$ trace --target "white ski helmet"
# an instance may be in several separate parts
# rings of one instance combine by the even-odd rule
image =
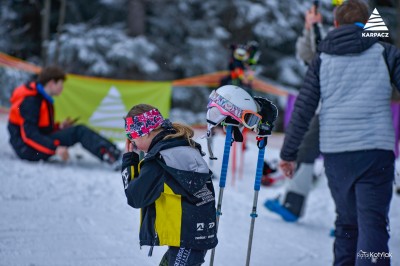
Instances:
[[[241,61],[245,62],[246,61],[249,59],[249,54],[247,50],[243,47],[239,47],[235,49],[233,54],[235,59]]]
[[[208,128],[209,130],[223,121],[229,116],[241,124],[245,124],[249,121],[244,121],[244,116],[247,112],[257,116],[258,108],[256,103],[249,93],[248,93],[243,89],[237,86],[231,85],[225,85],[212,92],[209,97],[208,109],[207,116]]]

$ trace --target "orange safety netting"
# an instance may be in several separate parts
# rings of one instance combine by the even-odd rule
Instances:
[[[172,81],[172,86],[177,87],[190,87],[197,86],[218,87],[221,79],[230,74],[228,71],[220,71],[213,73],[202,75]],[[41,67],[35,65],[19,59],[0,52],[0,65],[4,66],[18,69],[24,71],[34,73],[40,73]],[[255,90],[263,92],[280,96],[287,96],[288,92],[265,82],[259,79],[255,78],[252,83],[252,85]]]
[[[24,71],[33,73],[37,73],[36,74],[40,72],[41,68],[37,66],[27,62],[14,57],[8,55],[3,53],[0,53],[0,65],[4,66],[18,69]]]
[[[214,87],[218,87],[222,78],[230,74],[228,71],[219,71],[221,72],[216,72],[208,74],[187,78],[173,81],[172,84],[175,87],[182,87],[201,86]],[[280,96],[287,96],[288,92],[284,90],[278,88],[259,79],[255,78],[252,82],[252,85],[255,90]]]

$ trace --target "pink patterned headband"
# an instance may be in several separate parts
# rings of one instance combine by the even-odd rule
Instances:
[[[133,117],[125,117],[125,129],[127,137],[132,140],[147,135],[152,131],[160,126],[164,121],[164,119],[160,112],[156,109],[151,110]]]

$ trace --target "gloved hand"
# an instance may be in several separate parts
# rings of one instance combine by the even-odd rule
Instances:
[[[140,172],[140,166],[141,160],[140,162],[139,155],[135,152],[128,152],[123,155],[122,162],[122,171],[121,169],[122,178],[125,190],[127,188],[130,181],[134,178],[138,177]]]
[[[274,126],[274,123],[277,118],[278,114],[278,110],[276,106],[270,101],[268,99],[261,97],[257,96],[253,98],[258,104],[260,108],[258,113],[262,116],[262,118],[261,122],[258,127],[258,134],[256,135],[263,137],[271,135],[272,130]]]

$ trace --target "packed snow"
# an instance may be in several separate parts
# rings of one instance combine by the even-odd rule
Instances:
[[[147,256],[149,247],[140,248],[138,240],[139,220],[139,211],[127,206],[120,174],[98,161],[79,146],[75,147],[71,150],[71,159],[69,163],[27,162],[18,159],[8,143],[7,120],[3,114],[0,118],[0,169],[1,182],[0,194],[0,266],[49,266],[132,265],[136,266],[157,265],[167,248],[163,247],[156,247],[152,257]],[[334,207],[327,184],[325,176],[322,174],[309,198],[305,217],[296,223],[287,223],[265,209],[262,203],[268,198],[273,198],[284,190],[283,184],[268,188],[262,187],[259,195],[258,206],[258,216],[256,220],[252,250],[251,265],[305,265],[310,266],[331,265],[333,259],[332,250],[333,238],[328,235],[334,224]],[[245,265],[250,226],[250,216],[253,199],[253,187],[258,149],[255,145],[254,136],[250,136],[250,140],[245,151],[244,176],[233,181],[231,172],[229,172],[222,205],[222,214],[218,231],[219,243],[216,250],[215,265]],[[390,213],[391,223],[391,232],[390,247],[392,254],[392,265],[400,265],[400,207],[400,197],[394,194]],[[266,159],[270,161],[277,160],[284,135],[275,134],[270,137],[266,152]],[[214,143],[214,152],[219,159],[210,166],[218,176],[220,172],[224,139],[223,134],[218,134]],[[317,174],[323,172],[322,160],[318,160],[315,170]],[[206,148],[205,141],[199,138],[204,132],[199,131],[196,136],[198,141]],[[219,188],[218,178],[214,181],[217,197]],[[210,251],[208,252],[205,265],[209,264]]]

